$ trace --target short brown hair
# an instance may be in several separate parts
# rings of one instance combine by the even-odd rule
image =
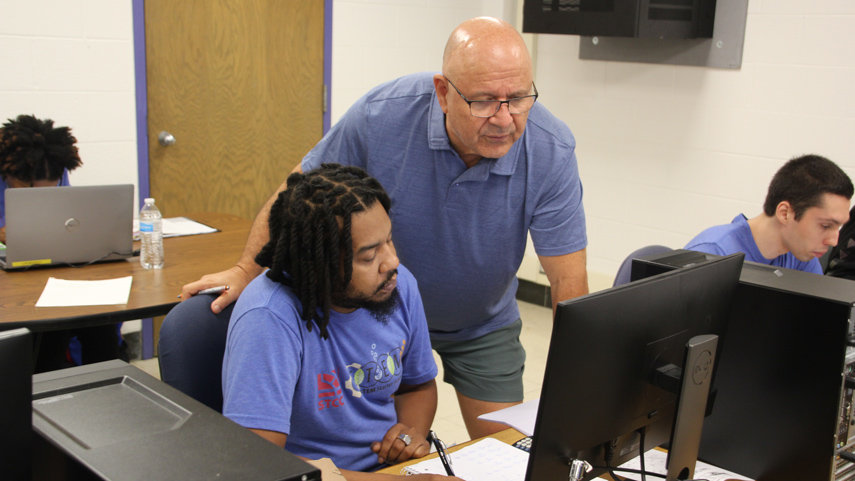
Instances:
[[[853,195],[853,185],[846,173],[830,160],[822,156],[810,154],[794,158],[789,161],[777,171],[770,184],[764,206],[764,213],[768,216],[774,216],[778,205],[784,201],[789,202],[794,210],[795,220],[799,220],[806,210],[820,205],[824,194],[832,194],[851,199]]]

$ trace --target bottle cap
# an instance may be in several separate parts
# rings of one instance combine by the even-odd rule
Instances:
[[[152,204],[155,203],[155,199],[153,198],[145,198],[144,201],[144,203],[148,204]]]

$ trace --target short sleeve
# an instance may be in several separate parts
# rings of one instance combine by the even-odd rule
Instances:
[[[224,401],[223,414],[244,427],[274,431],[288,434],[290,430],[290,418],[295,389],[301,368],[302,343],[298,332],[268,309],[256,307],[231,320],[223,368],[223,387]]]

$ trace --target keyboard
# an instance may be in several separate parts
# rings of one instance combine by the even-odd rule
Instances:
[[[513,446],[526,452],[530,452],[532,442],[532,438],[529,436],[521,439],[514,443]]]

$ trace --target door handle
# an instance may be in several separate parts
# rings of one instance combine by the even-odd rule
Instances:
[[[174,144],[176,140],[173,135],[166,131],[161,131],[158,136],[158,141],[162,146],[166,147]]]

